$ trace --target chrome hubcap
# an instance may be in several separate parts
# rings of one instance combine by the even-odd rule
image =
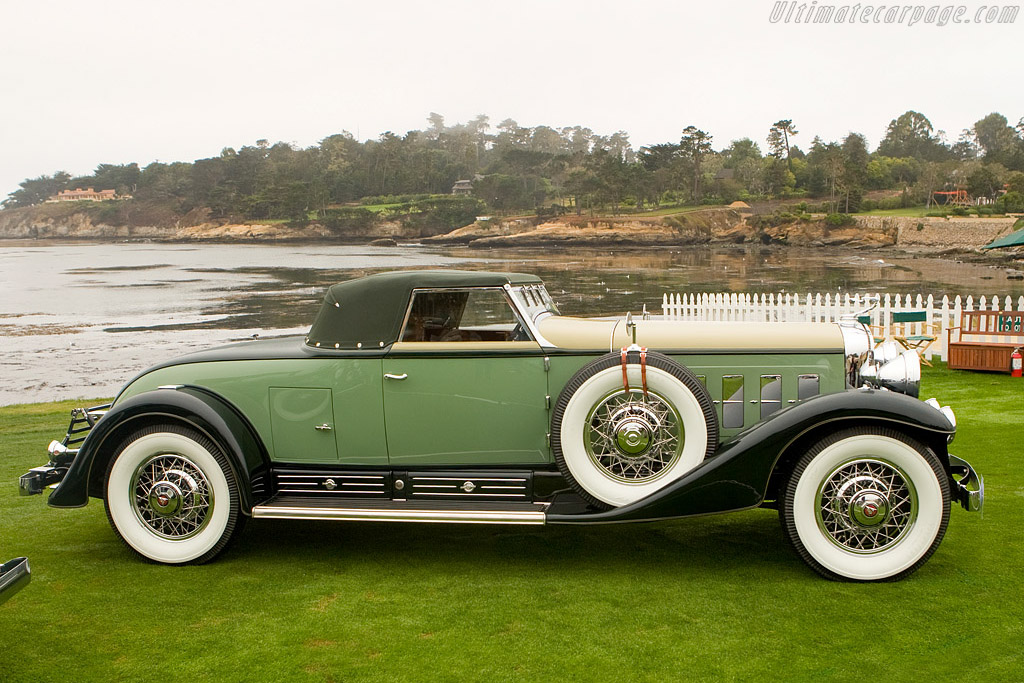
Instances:
[[[161,481],[152,487],[149,494],[148,501],[154,513],[162,517],[171,517],[178,513],[182,506],[182,501],[183,495],[180,489],[174,484],[168,481]]]
[[[865,528],[875,527],[885,522],[888,517],[888,501],[881,492],[873,491],[865,491],[856,496],[850,505],[849,515],[855,523]]]
[[[652,427],[645,421],[638,419],[626,419],[616,427],[616,446],[626,455],[637,455],[642,453],[650,446]]]
[[[869,459],[861,459],[842,464],[826,477],[817,494],[817,520],[819,527],[833,543],[848,551],[866,554],[882,551],[897,543],[912,526],[917,516],[917,494],[911,483],[901,470],[890,463]]]
[[[589,456],[605,475],[615,480],[630,483],[646,483],[664,474],[679,459],[682,449],[682,422],[673,407],[657,394],[649,391],[646,397],[638,390],[627,391],[620,389],[601,400],[591,412],[585,430],[585,442]]]
[[[150,458],[143,462],[135,472],[132,483],[133,498],[136,515],[151,531],[160,536],[175,540],[183,540],[200,532],[209,520],[213,505],[213,492],[205,476],[198,466],[186,457],[175,454],[161,454]]]

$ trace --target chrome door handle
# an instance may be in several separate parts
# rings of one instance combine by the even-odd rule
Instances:
[[[332,429],[331,425],[324,423],[325,424],[318,425],[313,428],[317,430],[320,431],[331,431]]]
[[[399,380],[404,380],[408,377],[408,373],[397,374],[385,373],[384,376],[386,379]]]

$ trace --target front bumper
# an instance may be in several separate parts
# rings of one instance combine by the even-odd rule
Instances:
[[[42,493],[46,487],[60,483],[63,479],[78,452],[78,448],[96,423],[109,409],[110,404],[86,408],[76,408],[71,411],[71,421],[63,441],[52,440],[47,450],[51,458],[47,465],[34,468],[19,478],[19,494],[24,495],[34,495]]]
[[[961,505],[964,509],[970,512],[982,512],[984,500],[984,481],[982,475],[976,472],[968,462],[950,453],[949,458],[951,473],[952,495]]]
[[[45,488],[49,486],[59,484],[63,479],[78,452],[78,449],[70,449],[54,439],[48,449],[51,459],[47,465],[33,468],[28,472],[19,477],[19,495],[34,495],[42,493]]]

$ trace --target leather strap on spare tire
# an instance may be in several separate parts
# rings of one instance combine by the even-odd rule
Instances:
[[[553,409],[551,446],[558,467],[572,487],[593,506],[605,509],[635,502],[682,475],[718,448],[719,423],[712,399],[706,388],[690,370],[663,354],[634,347],[602,356],[584,366],[567,382]]]

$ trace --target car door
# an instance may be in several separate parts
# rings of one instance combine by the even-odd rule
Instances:
[[[414,290],[402,334],[383,361],[383,395],[389,461],[394,468],[453,465],[508,465],[541,464],[549,462],[547,388],[544,354],[537,341],[532,341],[501,288],[469,288],[459,290]]]

